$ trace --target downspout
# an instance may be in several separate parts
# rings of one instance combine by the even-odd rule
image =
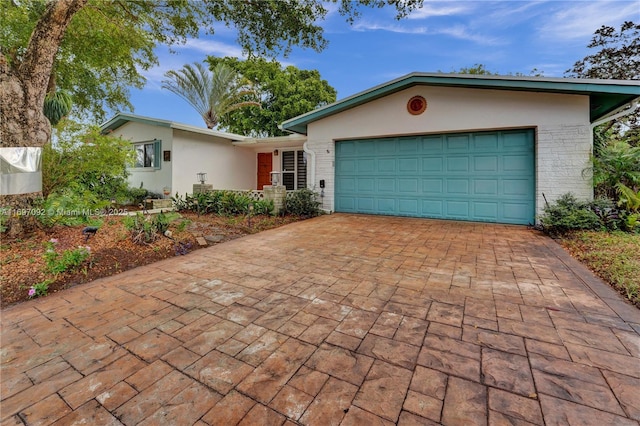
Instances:
[[[591,146],[593,146],[593,132],[595,128],[600,125],[608,122],[628,115],[632,113],[640,107],[640,98],[637,98],[632,101],[626,104],[621,107],[614,113],[594,122],[590,126],[590,131]],[[630,109],[626,107],[631,106]]]
[[[309,149],[307,140],[305,141],[303,145],[303,151],[308,154],[310,158],[308,162],[306,163],[311,165],[310,170],[310,179],[311,187],[308,189],[315,190],[316,185],[315,180],[315,152],[310,149]],[[309,184],[306,186],[309,187]]]

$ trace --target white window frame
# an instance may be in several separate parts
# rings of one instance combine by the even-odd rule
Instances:
[[[132,148],[136,154],[135,162],[136,162],[132,168],[139,170],[159,170],[161,167],[161,140],[154,139],[154,140],[136,142],[132,144]],[[153,152],[152,164],[148,166],[143,165],[146,158],[146,152],[147,146],[152,146]],[[143,153],[143,162],[141,166],[138,162],[138,150],[142,147]]]

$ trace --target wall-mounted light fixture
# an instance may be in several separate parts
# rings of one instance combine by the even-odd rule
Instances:
[[[279,152],[278,149],[276,149],[273,151],[273,155],[275,156],[278,156]]]

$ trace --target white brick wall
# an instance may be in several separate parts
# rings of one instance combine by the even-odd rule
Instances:
[[[536,160],[536,179],[537,183],[536,198],[537,214],[541,214],[544,204],[543,193],[550,204],[563,194],[571,192],[579,199],[591,200],[593,196],[592,184],[588,173],[583,173],[590,165],[591,142],[589,133],[590,129],[589,125],[557,125],[553,126],[541,126],[537,129]]]

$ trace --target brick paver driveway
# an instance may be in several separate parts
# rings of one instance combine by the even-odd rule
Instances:
[[[218,425],[342,424],[347,425],[510,424],[637,425],[640,418],[640,313],[569,257],[551,239],[521,227],[339,214],[297,223],[131,271],[2,311],[1,424],[37,424]]]

